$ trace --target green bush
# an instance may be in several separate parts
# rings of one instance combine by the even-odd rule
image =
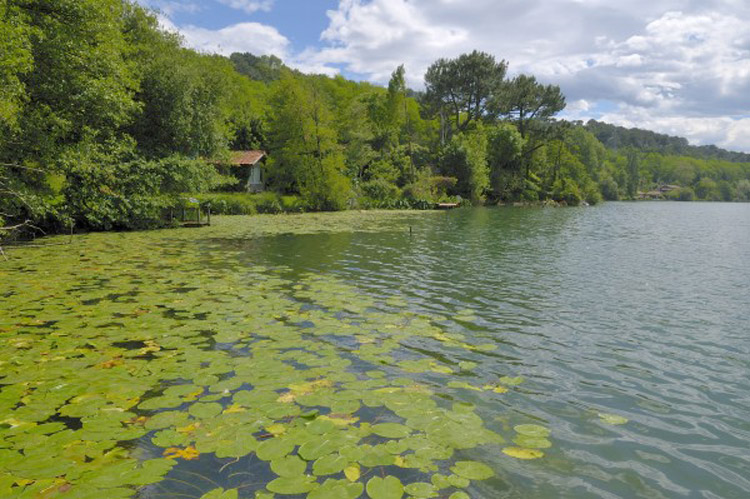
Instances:
[[[256,207],[258,213],[267,214],[277,214],[283,211],[281,200],[278,194],[271,192],[264,192],[259,194],[255,195],[254,200]]]
[[[281,199],[282,208],[285,213],[301,213],[307,211],[307,207],[303,200],[297,196],[286,195],[288,196],[282,196]]]
[[[298,213],[306,211],[306,206],[298,196],[281,196],[272,192],[265,192],[256,194],[246,193],[223,192],[221,193],[213,193],[185,195],[184,198],[193,197],[199,200],[202,206],[210,204],[212,213],[218,215],[253,215],[257,214]]]
[[[599,186],[602,196],[605,200],[610,201],[615,201],[619,200],[619,187],[616,181],[611,177],[608,176],[601,179]]]
[[[361,184],[360,188],[364,196],[376,200],[384,202],[396,201],[402,198],[401,190],[395,185],[383,179],[375,179]]]
[[[552,191],[552,199],[558,202],[565,203],[570,206],[578,206],[583,199],[583,197],[577,184],[569,179],[559,179],[553,184]]]
[[[671,191],[666,194],[667,199],[677,201],[691,201],[695,200],[695,191],[690,187],[683,187]]]

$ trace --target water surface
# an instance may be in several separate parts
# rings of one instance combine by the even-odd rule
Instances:
[[[586,209],[475,209],[441,213],[356,213],[286,217],[222,218],[210,229],[79,236],[69,245],[11,251],[12,261],[0,265],[0,343],[0,490],[12,495],[90,497],[198,497],[217,488],[236,489],[240,497],[254,497],[278,478],[279,460],[302,455],[303,471],[285,473],[304,496],[335,497],[318,486],[327,480],[344,497],[355,497],[372,477],[394,476],[414,493],[446,498],[462,491],[472,497],[748,497],[750,487],[750,206],[735,204],[611,203]],[[460,461],[490,466],[492,478],[456,467]],[[312,452],[308,441],[332,440],[331,449]],[[523,438],[523,428],[537,428],[542,438]],[[530,451],[527,461],[505,451],[521,448]],[[357,467],[360,478],[347,477],[342,468]],[[269,441],[289,449],[270,449]]]

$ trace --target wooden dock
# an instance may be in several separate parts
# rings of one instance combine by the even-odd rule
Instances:
[[[185,206],[181,207],[179,219],[175,217],[173,212],[170,209],[170,218],[177,223],[180,227],[189,228],[197,228],[211,225],[211,207],[209,203],[205,208],[205,213],[198,203],[192,203],[191,201],[190,206]]]
[[[436,209],[441,210],[449,210],[454,209],[460,207],[460,203],[437,203],[435,207]]]

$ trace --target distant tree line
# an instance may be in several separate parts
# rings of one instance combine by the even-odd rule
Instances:
[[[160,29],[154,14],[127,0],[0,0],[0,227],[27,223],[53,231],[71,226],[100,230],[159,226],[163,213],[185,194],[232,189],[233,178],[219,174],[213,165],[234,149],[263,149],[269,152],[268,186],[279,194],[296,196],[304,210],[337,210],[349,208],[430,207],[437,201],[462,199],[474,203],[554,201],[571,205],[608,199],[631,199],[666,182],[680,187],[677,199],[750,200],[750,169],[747,156],[711,148],[695,148],[678,139],[591,122],[585,125],[555,119],[566,103],[558,86],[541,84],[533,75],[507,76],[507,62],[480,51],[434,62],[425,75],[425,91],[415,92],[407,87],[404,66],[395,69],[387,87],[291,70],[277,57],[234,53],[230,58],[203,54],[185,48],[179,36]]]

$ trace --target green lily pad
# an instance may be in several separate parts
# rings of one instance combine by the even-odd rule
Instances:
[[[189,409],[189,413],[195,417],[199,419],[209,419],[219,415],[222,412],[223,408],[221,404],[214,402],[210,403],[197,403],[192,405]]]
[[[236,489],[225,490],[221,488],[217,488],[203,495],[200,499],[238,499],[238,490]]]
[[[294,495],[307,493],[315,489],[319,486],[314,480],[314,478],[306,475],[299,475],[294,477],[280,477],[268,483],[266,487],[269,491],[283,495]]]
[[[263,441],[257,446],[256,453],[259,459],[266,461],[272,461],[283,457],[292,452],[295,446],[293,442],[277,437]]]
[[[405,492],[411,496],[418,498],[431,498],[437,496],[437,491],[433,484],[429,483],[420,482],[416,482],[406,485],[404,488]]]
[[[299,451],[299,455],[304,459],[308,461],[314,461],[324,456],[331,454],[339,448],[339,445],[337,441],[327,436],[320,436],[312,439],[300,446]]]
[[[366,489],[368,496],[372,499],[402,499],[404,492],[404,487],[400,480],[393,476],[388,476],[384,478],[376,477],[371,478],[367,483]]]
[[[488,465],[474,461],[458,461],[451,468],[452,472],[461,477],[471,480],[484,480],[494,476],[494,472]]]
[[[345,481],[328,479],[325,483],[318,488],[314,490],[307,495],[307,499],[356,499],[360,497],[364,491],[364,485],[361,483],[349,483]]]
[[[538,449],[543,449],[551,447],[552,443],[548,439],[541,437],[537,437],[525,435],[520,435],[512,441],[516,444],[521,447],[527,448]]]
[[[349,463],[348,459],[338,454],[329,454],[331,455],[324,456],[315,461],[313,465],[313,473],[317,476],[331,475],[339,473],[343,471]]]
[[[411,431],[408,427],[401,424],[393,423],[383,423],[372,426],[372,432],[377,435],[387,438],[395,439],[407,437],[411,432]]]
[[[599,413],[598,415],[601,421],[606,424],[611,425],[623,425],[629,422],[627,418],[617,415],[605,413]]]
[[[307,467],[307,463],[295,455],[291,455],[275,459],[270,464],[271,470],[278,475],[282,477],[295,477],[304,474]]]

